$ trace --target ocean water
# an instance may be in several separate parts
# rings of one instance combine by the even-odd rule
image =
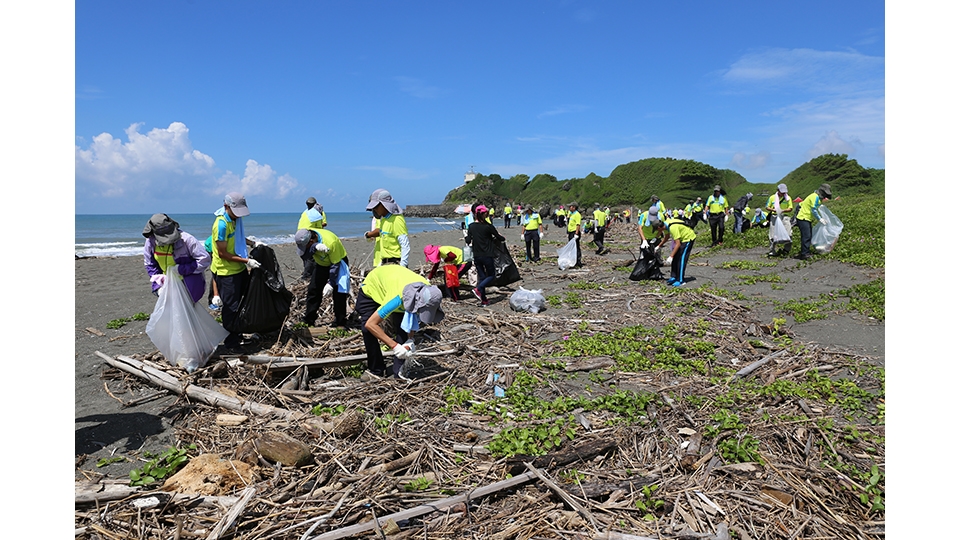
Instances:
[[[75,215],[75,251],[77,256],[85,257],[100,256],[141,256],[144,240],[142,231],[152,214],[114,214],[110,215]],[[246,236],[255,237],[269,245],[292,244],[300,214],[299,213],[255,213],[243,218]],[[355,238],[370,230],[372,214],[368,212],[327,212],[327,228],[342,238]],[[210,214],[173,214],[169,216],[180,224],[180,229],[203,241],[210,235],[215,216]],[[423,218],[405,217],[409,234],[420,232],[460,228],[460,221],[447,218]]]

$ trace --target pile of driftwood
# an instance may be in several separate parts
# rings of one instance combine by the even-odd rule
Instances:
[[[366,360],[358,330],[344,333],[283,329],[260,354],[223,358],[188,376],[157,358],[102,357],[110,372],[130,390],[147,384],[178,394],[189,413],[176,424],[181,445],[196,444],[196,457],[161,487],[146,489],[96,477],[77,485],[76,520],[77,538],[221,538],[268,539],[405,538],[728,539],[797,538],[864,539],[884,536],[884,516],[859,500],[867,487],[831,466],[825,455],[864,467],[884,461],[884,447],[847,438],[842,446],[836,443],[848,421],[834,404],[808,399],[770,400],[738,405],[740,419],[760,442],[761,462],[726,462],[705,430],[712,420],[705,404],[726,393],[732,380],[751,378],[762,384],[798,379],[811,369],[854,378],[862,358],[812,347],[778,348],[769,328],[752,320],[747,309],[727,299],[696,290],[660,293],[652,288],[608,287],[585,294],[585,312],[603,314],[592,319],[559,309],[538,314],[488,311],[468,303],[447,311],[446,320],[418,336],[418,366],[411,381],[354,376]],[[490,402],[522,370],[539,380],[543,399],[628,389],[655,394],[641,424],[611,424],[602,412],[576,411],[577,435],[546,455],[493,458],[486,446],[501,430],[544,422],[519,418],[499,423],[464,404],[451,406],[449,389],[469,389],[471,403]],[[717,345],[717,365],[738,370],[732,377],[619,371],[610,357],[556,358],[562,338],[578,331],[603,335],[627,326],[697,328],[707,318],[711,325],[704,338]],[[883,437],[883,425],[857,424],[858,432]],[[667,296],[686,299],[695,310],[670,309]],[[635,301],[661,307],[635,310]],[[300,300],[305,284],[292,286]]]

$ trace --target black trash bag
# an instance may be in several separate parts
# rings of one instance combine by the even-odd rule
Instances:
[[[492,285],[499,287],[508,285],[521,280],[519,271],[504,242],[495,242],[495,248],[494,261],[496,277]]]
[[[241,333],[267,333],[280,330],[285,319],[289,315],[293,294],[286,289],[280,267],[273,250],[268,246],[262,246],[251,249],[250,257],[258,261],[261,266],[252,270],[247,290],[243,297],[233,328],[225,328],[229,331]]]
[[[631,281],[652,280],[662,280],[664,277],[660,269],[662,263],[654,245],[649,245],[647,248],[640,251],[640,257],[637,261],[629,277]]]

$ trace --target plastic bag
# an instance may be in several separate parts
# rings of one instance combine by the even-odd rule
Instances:
[[[771,239],[776,243],[787,242],[791,241],[791,235],[784,224],[782,219],[776,219],[771,231]]]
[[[472,247],[466,244],[462,250],[462,263],[473,262],[473,256]]]
[[[843,223],[830,211],[826,207],[821,205],[818,210],[821,217],[820,221],[813,227],[811,244],[814,249],[819,252],[824,253],[831,252],[843,228]]]
[[[573,238],[563,247],[558,250],[558,263],[560,270],[565,270],[572,267],[576,264],[576,238]]]
[[[209,313],[206,309],[193,301],[182,279],[170,275],[165,284],[158,292],[158,300],[146,326],[147,335],[169,363],[180,367],[191,373],[197,369],[204,366],[217,347],[229,334]]]
[[[266,333],[279,330],[290,311],[291,302],[293,297],[292,293],[285,288],[283,277],[273,250],[268,246],[260,246],[252,250],[251,257],[261,263],[260,267],[252,270],[247,290],[241,302],[238,313],[233,325],[228,330],[239,333]]]
[[[631,281],[652,280],[658,280],[663,279],[663,275],[660,269],[662,262],[654,244],[649,246],[645,249],[641,249],[640,256],[635,265],[629,277]]]
[[[502,287],[521,280],[519,271],[504,242],[495,242],[495,249],[494,260],[496,276],[493,285],[497,287]]]
[[[527,290],[521,287],[510,296],[509,301],[510,308],[516,311],[521,311],[534,313],[538,313],[546,308],[546,300],[541,290]]]

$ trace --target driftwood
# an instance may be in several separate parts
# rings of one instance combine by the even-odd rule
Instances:
[[[786,354],[787,350],[784,349],[768,355],[760,360],[754,362],[735,373],[732,379],[737,379],[745,377],[772,360]]]

